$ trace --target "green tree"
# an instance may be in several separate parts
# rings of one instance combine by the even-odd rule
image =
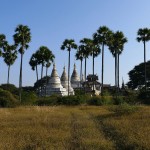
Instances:
[[[89,51],[91,56],[92,56],[93,67],[92,71],[93,69],[93,78],[94,76],[95,72],[94,74],[95,61],[95,57],[97,57],[100,53],[100,46],[98,44],[94,43],[95,42],[91,39],[86,38],[85,41],[87,45],[86,44],[88,51]],[[95,84],[93,79],[93,92],[94,90],[94,84]]]
[[[91,52],[89,48],[88,41],[88,39],[86,38],[82,38],[84,39],[80,40],[80,42],[83,46],[83,56],[85,60],[85,71],[84,69],[85,73],[84,74],[86,80],[86,69],[87,59],[90,55],[90,51]]]
[[[147,73],[146,66],[146,42],[150,40],[150,29],[146,28],[140,29],[142,28],[140,28],[137,33],[137,41],[140,42],[142,41],[144,45],[144,65],[145,63],[144,67],[145,75],[144,73],[145,79],[145,91],[147,88],[147,76],[146,71]]]
[[[18,25],[15,30],[15,33],[13,37],[14,37],[15,44],[18,48],[18,50],[21,55],[20,71],[19,80],[19,98],[21,102],[21,98],[22,84],[22,70],[23,56],[25,52],[25,49],[28,49],[29,45],[28,45],[31,40],[31,35],[30,30],[28,26],[20,25]]]
[[[83,55],[84,48],[84,45],[80,45],[79,47],[78,45],[78,49],[75,55],[76,59],[76,60],[80,60],[81,64],[80,69],[80,87],[81,87],[82,73],[82,67],[83,57],[84,53]]]
[[[2,52],[3,52],[7,45],[6,36],[4,34],[0,34],[0,58],[2,56]]]
[[[103,94],[103,86],[104,72],[104,48],[107,44],[108,46],[108,41],[109,41],[112,34],[112,32],[109,28],[105,26],[101,26],[101,28],[100,26],[96,33],[93,34],[93,38],[96,43],[100,45],[102,45],[102,77],[101,75],[102,79],[101,78],[102,81],[101,94]]]
[[[38,58],[37,53],[36,53],[32,54],[32,55],[30,59],[29,64],[31,67],[31,68],[33,71],[36,70],[36,74],[37,80],[38,82],[38,67],[37,69],[38,63]]]
[[[145,88],[145,70],[143,68],[145,67],[145,63],[140,63],[140,64],[135,66],[131,71],[130,70],[128,74],[129,76],[129,82],[127,84],[129,88],[134,89],[138,89]],[[150,61],[148,61],[146,62],[147,76],[147,88],[150,88]]]
[[[76,45],[74,40],[72,39],[65,39],[61,47],[61,50],[65,50],[65,49],[69,52],[68,61],[68,97],[69,95],[69,88],[70,84],[69,86],[70,74],[70,53],[71,49],[77,49],[77,45]]]
[[[11,45],[7,44],[7,45],[4,49],[3,55],[4,61],[8,67],[8,71],[7,84],[9,84],[9,80],[10,70],[11,64],[12,66],[17,58],[17,54],[16,47],[15,45]]]
[[[118,30],[115,34],[114,32],[108,44],[109,46],[109,48],[112,54],[115,58],[115,83],[116,89],[118,92],[119,86],[119,56],[122,52],[124,48],[124,44],[127,42],[127,38],[124,36],[123,32],[119,31]]]

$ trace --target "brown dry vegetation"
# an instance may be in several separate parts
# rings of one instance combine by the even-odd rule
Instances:
[[[116,113],[109,108],[113,106],[108,107],[104,106],[99,107],[91,106],[85,106],[69,107],[62,106],[58,107],[24,107],[4,109],[0,109],[0,149],[3,150],[68,150],[111,150],[116,149],[123,150],[127,149],[132,150],[146,150],[150,149],[150,107],[146,106],[142,106],[135,112],[128,114],[124,114],[120,115]]]

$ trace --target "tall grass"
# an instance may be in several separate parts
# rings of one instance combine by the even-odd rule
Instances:
[[[99,107],[93,106],[81,106],[67,107],[63,106],[51,107],[41,107],[28,107],[8,108],[0,109],[0,150],[65,150],[95,150],[134,149],[139,150],[141,149],[148,150],[150,146],[150,108],[145,106],[142,107],[136,111],[133,112],[126,115],[119,115],[110,109],[111,106],[103,106]]]

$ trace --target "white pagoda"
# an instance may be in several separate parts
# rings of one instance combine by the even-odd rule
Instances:
[[[56,65],[54,63],[53,68],[50,79],[49,80],[47,85],[46,86],[46,96],[49,96],[54,94],[62,96],[64,96],[68,95],[67,90],[62,86],[59,75],[58,74],[56,69]]]
[[[66,90],[68,94],[68,79],[65,68],[64,66],[63,72],[61,78],[61,83],[62,85]],[[74,95],[74,90],[71,86],[70,80],[69,82],[69,95]]]

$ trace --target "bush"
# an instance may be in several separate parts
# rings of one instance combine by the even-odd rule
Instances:
[[[86,102],[90,105],[94,105],[99,106],[103,104],[102,100],[100,96],[94,96],[92,97]]]
[[[69,96],[59,97],[58,100],[58,104],[69,105],[79,105],[85,103],[86,100],[85,97],[80,95],[81,96],[77,95],[79,96]]]
[[[116,115],[123,115],[130,114],[136,112],[139,108],[139,107],[132,105],[130,105],[126,103],[122,104],[118,106],[115,106],[110,108],[111,111],[115,112]]]
[[[8,91],[1,89],[0,90],[0,107],[14,107],[18,105],[19,103],[17,99],[12,95],[13,94]]]
[[[124,102],[124,96],[113,96],[113,104],[118,105],[125,103]]]
[[[58,105],[58,97],[54,96],[50,96],[48,97],[42,97],[38,98],[38,99],[35,103],[36,105],[41,106],[47,106]]]
[[[20,102],[24,105],[32,105],[36,102],[38,98],[36,94],[34,92],[30,92],[22,91],[22,96],[21,100],[23,100]]]
[[[103,106],[104,105],[108,105],[113,104],[113,97],[111,96],[102,96],[101,98]]]
[[[150,104],[150,91],[140,91],[139,95],[138,96],[139,99],[141,103],[148,104]]]
[[[14,95],[20,96],[19,95],[19,90],[15,85],[11,84],[2,84],[0,87],[1,89],[6,90],[10,92]]]

